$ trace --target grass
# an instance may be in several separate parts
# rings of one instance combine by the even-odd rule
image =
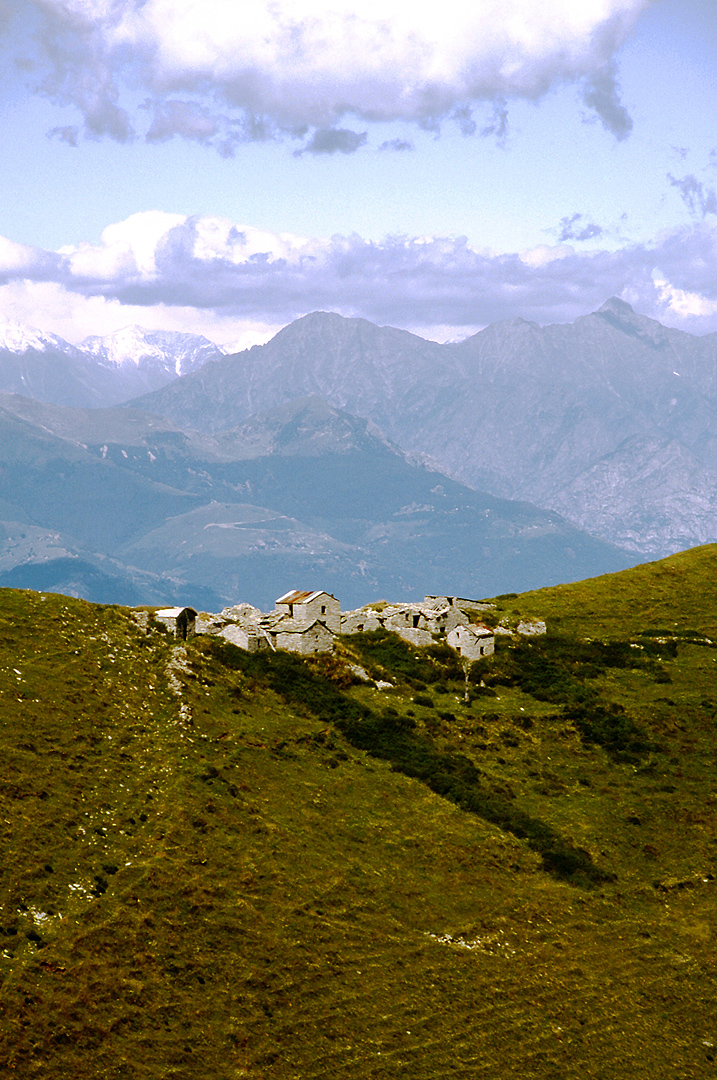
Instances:
[[[467,704],[463,672],[442,646],[418,651],[385,634],[347,638],[335,659],[306,662],[285,654],[249,656],[214,638],[177,646],[167,634],[143,632],[127,609],[3,589],[0,616],[0,713],[3,765],[0,781],[0,1066],[9,1077],[178,1080],[406,1078],[700,1078],[714,1075],[717,824],[713,779],[717,746],[716,650],[702,642],[715,631],[714,547],[602,579],[498,600],[502,612],[547,619],[548,637],[503,647],[472,670]],[[354,682],[348,664],[357,662],[394,686],[387,691]]]

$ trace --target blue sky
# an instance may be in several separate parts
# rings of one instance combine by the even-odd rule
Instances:
[[[131,324],[202,332],[221,343],[263,340],[288,321],[316,308],[365,317],[444,340],[462,337],[493,320],[519,316],[543,323],[577,318],[616,293],[660,321],[697,333],[717,331],[717,10],[708,0],[476,0],[468,15],[456,0],[435,4],[339,0],[244,5],[236,0],[63,0],[0,0],[2,64],[0,130],[5,148],[0,193],[0,315],[76,340]]]

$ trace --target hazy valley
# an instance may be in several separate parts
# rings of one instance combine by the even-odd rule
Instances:
[[[0,584],[71,591],[98,601],[139,602],[138,588],[146,588],[146,602],[179,600],[212,610],[241,599],[266,607],[293,582],[317,581],[351,607],[382,594],[419,598],[426,592],[494,593],[618,569],[635,561],[634,556],[584,534],[553,513],[480,493],[403,453],[369,423],[314,398],[293,403],[253,418],[234,429],[211,434],[180,430],[169,422],[135,410],[73,410],[14,396],[0,397],[0,452],[3,458],[0,491],[7,535]],[[55,531],[54,544],[31,556],[16,544],[24,526]]]

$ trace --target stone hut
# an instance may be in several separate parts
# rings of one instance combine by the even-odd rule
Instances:
[[[427,605],[435,605],[439,607],[448,606],[464,613],[476,613],[481,611],[493,609],[495,606],[493,603],[454,596],[426,595],[423,602]]]
[[[232,622],[225,626],[220,630],[218,635],[238,647],[250,652],[254,652],[258,651],[259,646],[257,625],[253,623],[243,620]]]
[[[281,614],[290,618],[298,624],[312,623],[316,620],[320,621],[334,633],[341,633],[341,609],[340,602],[331,594],[321,591],[307,591],[291,590],[276,600],[276,610]]]
[[[362,608],[342,613],[341,620],[341,634],[350,634],[373,631],[381,628],[382,624],[380,614],[374,609],[370,607]]]
[[[437,637],[446,635],[453,627],[465,622],[465,618],[458,609],[428,605],[424,604],[409,604],[387,607],[379,616],[385,629],[395,632],[405,640],[417,646],[429,645],[434,643]]]
[[[458,625],[448,632],[446,639],[448,645],[457,651],[462,658],[467,661],[474,661],[494,653],[495,641],[493,631],[487,626],[480,624]]]
[[[154,616],[156,620],[166,626],[169,631],[177,638],[183,641],[195,634],[197,612],[191,607],[174,607],[156,611]]]
[[[258,631],[258,648],[281,649],[303,655],[308,655],[333,651],[336,635],[333,630],[320,620],[316,619],[312,622],[301,622],[288,617],[282,617],[272,624],[266,625],[260,623]]]

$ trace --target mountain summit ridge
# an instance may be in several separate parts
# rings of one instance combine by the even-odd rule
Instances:
[[[317,311],[287,326],[268,343],[224,359],[132,403],[184,426],[210,431],[236,426],[253,414],[312,394],[375,422],[387,437],[407,451],[425,453],[451,474],[476,488],[504,498],[526,499],[546,509],[555,509],[581,528],[642,554],[657,555],[717,539],[717,521],[712,508],[717,500],[717,333],[700,338],[641,315],[617,296],[573,323],[544,326],[521,319],[495,323],[459,343],[440,345],[403,331]]]

